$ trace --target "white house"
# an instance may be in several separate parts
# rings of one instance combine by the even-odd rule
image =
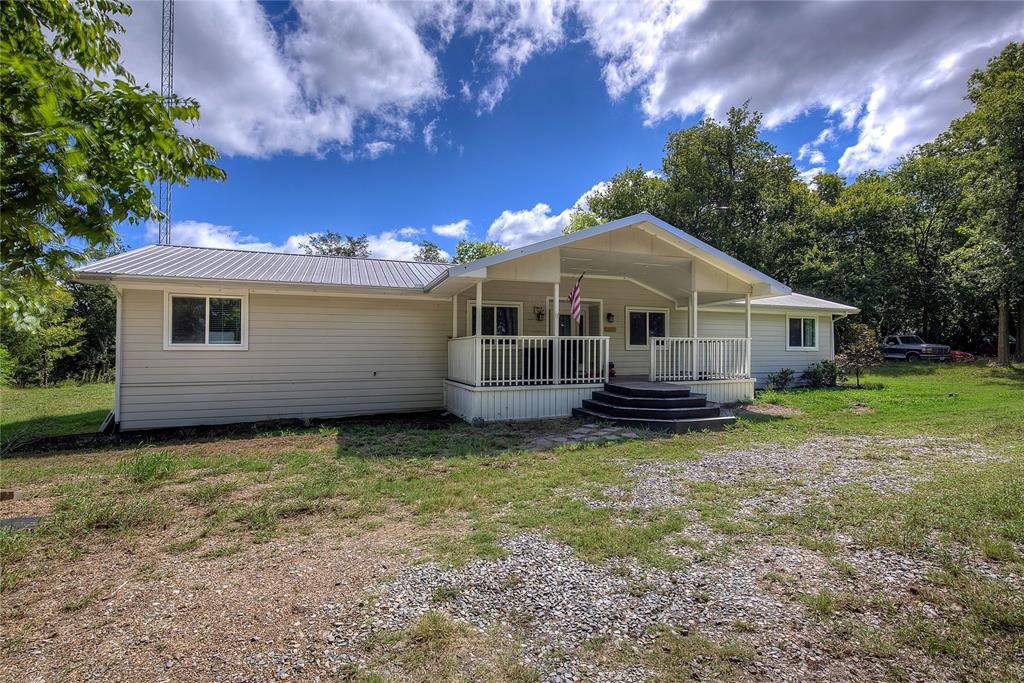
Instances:
[[[580,232],[551,239],[467,264],[455,265],[154,245],[88,264],[75,271],[80,282],[111,285],[117,293],[117,370],[113,422],[122,430],[410,411],[444,408],[468,420],[516,420],[568,415],[602,389],[613,363],[615,379],[636,378],[661,384],[680,397],[680,385],[721,403],[751,399],[755,383],[783,367],[799,372],[812,363],[833,357],[833,320],[857,312],[857,308],[793,293],[786,285],[648,214],[639,214]],[[571,319],[567,295],[582,273],[582,320]]]

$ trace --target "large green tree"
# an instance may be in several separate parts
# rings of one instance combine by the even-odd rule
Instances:
[[[334,231],[328,230],[312,236],[306,242],[301,245],[306,254],[340,256],[358,258],[369,258],[371,254],[369,246],[369,239],[367,235],[352,236],[344,235]]]
[[[903,254],[906,273],[903,290],[907,292],[907,306],[913,313],[910,326],[929,339],[956,327],[958,310],[962,300],[956,286],[955,263],[947,256],[963,243],[959,230],[964,220],[962,187],[959,182],[960,166],[954,158],[935,152],[934,145],[927,144],[902,159],[890,174],[893,189],[903,200],[899,222],[893,225],[894,230],[898,230],[903,242],[899,247]]]
[[[10,317],[4,316],[0,321],[0,333],[4,347],[13,361],[12,375],[16,383],[26,385],[38,384],[46,386],[57,378],[55,370],[59,363],[73,359],[81,350],[85,334],[83,318],[69,314],[72,304],[72,295],[65,289],[58,286],[46,290],[42,307],[40,324],[32,329],[16,326]]]
[[[967,97],[974,109],[952,123],[948,132],[938,139],[944,150],[958,161],[962,170],[960,176],[968,222],[969,238],[964,259],[985,267],[979,283],[991,292],[998,311],[998,362],[1009,363],[1010,306],[1013,300],[1024,298],[1024,43],[1010,43],[982,69],[977,71],[969,79]]]
[[[659,216],[759,269],[773,266],[776,258],[789,247],[787,233],[803,208],[808,192],[789,156],[782,154],[769,142],[760,137],[761,115],[745,106],[730,109],[723,123],[708,117],[692,127],[669,133],[662,170],[665,179],[664,208],[659,209]]]
[[[475,241],[464,239],[458,242],[456,246],[456,252],[452,262],[456,264],[468,263],[477,260],[505,252],[507,250],[498,243],[486,241]]]
[[[117,0],[20,0],[0,3],[0,236],[3,246],[0,295],[0,307],[19,324],[31,324],[43,301],[36,294],[60,278],[69,266],[81,261],[84,249],[108,246],[116,240],[115,226],[124,222],[136,224],[162,217],[153,202],[152,185],[161,179],[184,185],[192,178],[223,179],[226,174],[212,163],[219,156],[213,147],[180,132],[177,124],[197,121],[200,107],[193,99],[177,98],[167,104],[147,85],[139,85],[121,63],[117,36],[124,31],[117,19],[132,12],[128,3]]]
[[[418,250],[414,256],[415,261],[438,263],[447,263],[448,260],[437,244],[427,240],[423,240]]]

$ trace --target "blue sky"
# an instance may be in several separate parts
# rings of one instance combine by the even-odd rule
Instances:
[[[589,189],[629,165],[658,170],[667,133],[746,100],[767,116],[766,137],[795,158],[800,170],[837,170],[847,175],[890,163],[900,154],[935,135],[966,108],[962,100],[967,74],[1024,31],[1024,13],[1015,5],[923,4],[898,12],[879,3],[833,9],[800,4],[687,6],[654,2],[638,13],[636,4],[539,3],[471,5],[447,2],[376,6],[318,2],[256,4],[188,2],[177,5],[176,91],[200,99],[204,118],[195,133],[219,147],[229,179],[224,183],[198,183],[174,191],[172,242],[294,251],[305,235],[326,229],[371,236],[374,256],[408,258],[418,241],[429,238],[451,253],[460,234],[514,245],[558,234],[572,208]],[[140,79],[157,82],[159,3],[144,3],[125,24],[124,60]],[[126,228],[122,234],[132,247],[152,242],[153,230]]]

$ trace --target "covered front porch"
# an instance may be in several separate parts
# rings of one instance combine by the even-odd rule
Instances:
[[[447,409],[468,419],[530,419],[568,415],[608,381],[627,376],[654,382],[682,384],[716,402],[729,403],[752,399],[750,303],[753,297],[773,294],[777,283],[720,253],[676,231],[668,232],[641,221],[598,234],[567,236],[525,249],[478,262],[450,276],[437,290],[451,293],[452,331],[448,346],[448,371],[444,386]],[[744,319],[742,337],[701,334],[700,307],[739,300],[747,303],[735,312]],[[579,317],[570,310],[569,293],[582,274]]]

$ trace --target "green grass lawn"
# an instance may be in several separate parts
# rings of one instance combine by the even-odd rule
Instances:
[[[113,406],[114,386],[110,383],[38,388],[22,388],[0,387],[0,441],[5,441],[17,434],[33,439],[42,437],[95,432]]]
[[[453,425],[442,429],[411,428],[403,424],[358,424],[280,431],[214,440],[179,441],[136,448],[112,447],[89,453],[20,454],[2,461],[0,486],[29,492],[48,512],[47,522],[30,534],[0,536],[5,585],[10,591],[47,573],[47,565],[147,538],[160,540],[162,551],[176,562],[205,563],[327,528],[358,536],[383,525],[410,524],[422,530],[427,557],[454,564],[501,555],[502,536],[530,531],[564,542],[593,563],[620,557],[634,558],[643,566],[679,569],[686,564],[666,550],[698,522],[726,540],[702,555],[709,563],[766,542],[811,550],[832,566],[850,568],[837,551],[840,538],[852,538],[865,547],[901,553],[936,567],[918,599],[963,616],[940,624],[902,612],[884,596],[858,596],[853,586],[847,593],[793,592],[793,606],[829,623],[822,648],[884,658],[907,649],[950,666],[963,678],[1013,679],[1009,666],[1020,657],[1024,623],[1024,597],[993,576],[972,571],[964,557],[980,558],[1002,572],[1024,572],[1024,368],[998,369],[978,364],[887,364],[863,379],[867,387],[763,392],[754,406],[782,406],[781,415],[745,414],[735,427],[722,432],[667,436],[613,444],[563,447],[544,453],[523,452],[519,445],[549,426],[542,424]],[[744,502],[770,486],[754,477],[736,485],[693,484],[680,507],[618,510],[584,504],[580,493],[598,497],[609,487],[629,487],[628,468],[643,462],[684,463],[715,457],[715,452],[844,436],[871,439],[940,438],[958,444],[976,444],[992,457],[972,461],[952,456],[877,453],[882,468],[895,456],[920,475],[902,492],[885,494],[853,483],[828,495],[810,495],[805,505],[789,513],[761,510],[737,522],[733,517]],[[13,416],[5,404],[4,425],[28,422],[55,406],[67,433],[91,405],[98,422],[110,401],[109,385],[28,391],[18,395]],[[875,614],[870,637],[855,645],[848,629],[867,629],[859,620],[864,613]],[[728,642],[698,647],[665,639],[664,650],[719,651]]]

